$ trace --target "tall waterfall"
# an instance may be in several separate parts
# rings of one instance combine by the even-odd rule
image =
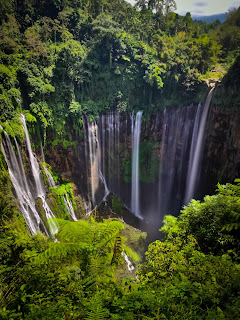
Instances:
[[[99,186],[99,172],[100,156],[100,152],[98,140],[98,127],[95,121],[93,121],[88,123],[88,134],[89,148],[90,166],[91,182],[91,186],[92,200],[95,205],[96,202],[95,195],[97,190]]]
[[[19,202],[19,209],[23,216],[32,235],[39,231],[44,231],[47,235],[47,231],[36,209],[35,205],[35,201],[30,190],[25,173],[20,152],[19,147],[16,140],[14,141],[18,153],[17,158],[12,146],[12,144],[6,132],[4,132],[4,139],[2,139],[1,146],[8,167],[10,178],[14,188],[16,196]]]
[[[109,192],[105,178],[105,176],[102,171],[101,158],[102,153],[101,150],[101,145],[99,142],[99,136],[98,123],[94,119],[91,123],[88,118],[87,120],[84,120],[84,136],[88,144],[88,148],[85,148],[85,156],[87,165],[90,169],[90,173],[88,176],[90,181],[91,197],[92,206],[95,206],[97,203],[96,194],[99,188],[101,182],[104,187],[104,198]]]
[[[193,127],[194,108],[191,105],[190,107],[168,108],[164,109],[162,129],[162,137],[160,155],[159,189],[158,194],[158,211],[162,216],[165,214],[174,214],[182,206],[185,184],[185,175],[187,168],[187,163],[189,155],[189,148],[191,140],[192,127]]]
[[[119,186],[120,178],[120,148],[119,144],[120,134],[120,116],[118,112],[114,113],[113,112],[101,116],[100,127],[100,134],[99,136],[101,152],[101,169],[102,175],[105,179],[105,183],[107,184],[107,188],[119,195],[120,190]]]
[[[83,200],[83,208],[86,214],[102,201],[110,191],[116,194],[137,217],[146,217],[148,221],[161,222],[164,214],[177,214],[184,203],[188,202],[193,195],[198,182],[203,150],[205,126],[211,98],[213,93],[212,88],[204,105],[173,108],[169,107],[151,117],[144,133],[142,157],[146,160],[141,165],[142,173],[140,182],[140,174],[139,151],[141,132],[142,111],[137,112],[135,121],[132,114],[113,112],[99,116],[97,120],[90,121],[85,115],[83,119],[84,139],[79,148],[79,160],[83,161],[80,165],[84,168],[84,158],[86,165],[86,172],[82,171],[82,176],[87,182],[88,188],[85,194],[81,195]],[[40,198],[47,219],[55,218],[45,199],[46,193],[42,179],[40,168],[37,160],[33,153],[24,115],[21,119],[23,125],[31,172],[33,188],[29,188],[30,182],[26,177],[18,144],[15,139],[14,143],[17,154],[16,156],[10,140],[6,133],[2,142],[2,147],[9,169],[10,175],[19,203],[19,208],[26,220],[30,231],[33,234],[40,230],[48,233],[35,207],[35,199]],[[61,197],[72,220],[77,220],[70,198],[67,193]],[[45,166],[43,166],[50,187],[57,187],[52,176]],[[58,225],[53,221],[50,227],[52,234],[57,233]],[[148,180],[148,172],[152,179]]]
[[[186,189],[185,200],[185,204],[188,204],[195,194],[196,189],[198,180],[200,175],[201,167],[201,163],[203,155],[205,135],[205,131],[206,123],[210,105],[211,100],[213,95],[214,86],[209,92],[205,103],[200,122],[199,127],[196,123],[196,130],[194,127],[195,132],[193,133],[192,140],[191,152],[188,171]],[[197,136],[196,134],[197,131]]]
[[[44,186],[42,181],[40,168],[37,160],[34,156],[32,151],[31,144],[28,131],[26,124],[25,117],[24,115],[21,115],[21,121],[23,125],[25,136],[26,143],[30,161],[32,174],[34,179],[36,190],[36,196],[42,200],[42,205],[44,209],[47,220],[48,219],[56,218],[55,217],[48,205],[45,198],[45,191]],[[50,225],[50,230],[53,235],[57,233],[58,229],[58,226],[56,222],[52,220],[50,220],[49,227]]]
[[[121,117],[119,112],[110,112],[107,114],[100,115],[98,119],[91,121],[85,116],[83,118],[84,142],[84,149],[86,168],[86,178],[88,182],[88,198],[92,203],[92,208],[102,200],[104,200],[110,191],[114,193],[129,207],[131,206],[131,184],[123,179],[123,167],[122,160],[126,157],[126,161],[130,161],[131,156],[131,128],[132,120],[129,114],[122,114]],[[131,180],[131,176],[126,179]]]
[[[138,111],[136,116],[135,125],[133,122],[132,129],[133,144],[132,149],[132,188],[131,203],[131,207],[132,211],[137,217],[141,217],[140,213],[139,202],[139,147],[141,128],[141,123],[142,111]]]

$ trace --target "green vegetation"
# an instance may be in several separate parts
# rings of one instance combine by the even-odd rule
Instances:
[[[123,181],[128,183],[131,182],[131,159],[128,154],[128,158],[126,154],[123,150],[121,153],[121,168],[123,175]]]
[[[71,202],[73,206],[74,211],[76,211],[77,207],[76,208],[76,203],[71,183],[65,183],[67,184],[62,184],[54,188],[50,188],[50,191],[48,196],[51,201],[53,210],[53,213],[58,217],[62,217],[70,221],[70,217],[63,198],[67,196],[68,198]],[[60,212],[61,213],[63,214],[61,216]]]
[[[140,181],[144,182],[151,183],[155,182],[158,177],[159,173],[159,160],[157,159],[156,152],[154,152],[154,149],[155,143],[151,141],[144,141],[140,143],[139,157],[140,171]]]
[[[112,195],[111,200],[111,204],[113,212],[120,216],[122,215],[122,211],[123,207],[122,203],[116,196]]]
[[[1,172],[0,197],[5,209],[1,211],[1,219],[0,254],[0,315],[1,319],[109,319],[193,319],[234,319],[239,317],[240,298],[239,300],[240,281],[239,252],[240,206],[240,179],[234,184],[219,185],[217,194],[213,196],[206,196],[203,202],[192,200],[188,207],[184,207],[180,217],[166,216],[162,230],[166,239],[150,244],[146,256],[146,262],[138,266],[137,274],[138,278],[130,277],[123,279],[123,272],[119,268],[123,262],[122,250],[124,250],[132,260],[137,262],[140,258],[128,246],[137,250],[143,245],[144,234],[113,219],[97,222],[92,216],[88,219],[75,222],[58,219],[59,229],[55,242],[40,233],[30,238],[23,219],[17,212],[11,192],[10,181],[6,172],[4,180]],[[5,197],[1,196],[4,191]]]
[[[54,172],[51,166],[45,162],[41,162],[40,164],[42,171],[43,176],[45,185],[48,185],[48,179],[46,175],[46,173],[44,169],[44,167],[46,168],[51,175],[55,183],[57,184],[59,179],[58,175]]]
[[[89,0],[60,2],[55,0],[45,1],[38,4],[31,0],[25,0],[19,5],[13,1],[1,0],[0,65],[0,97],[1,103],[0,120],[4,122],[14,117],[17,109],[26,109],[28,121],[33,122],[38,121],[44,141],[47,130],[55,131],[55,141],[72,141],[70,135],[73,128],[81,134],[81,118],[83,113],[96,117],[99,113],[110,110],[129,111],[136,110],[140,106],[146,115],[169,105],[186,104],[205,99],[205,81],[211,79],[221,79],[234,62],[239,53],[239,9],[229,13],[227,20],[224,24],[214,23],[207,24],[193,21],[189,13],[182,17],[172,12],[175,7],[175,1],[136,1],[135,8],[123,0],[113,1],[103,0],[99,1]]]
[[[76,150],[77,142],[75,141],[68,141],[64,139],[63,140],[61,139],[57,139],[53,141],[52,144],[53,149],[56,145],[61,144],[62,144],[63,148],[66,149],[70,146],[73,146],[76,152]]]
[[[227,108],[229,104],[239,110],[239,79],[240,61],[239,57],[240,9],[230,12],[226,22],[222,25],[217,22],[208,24],[193,21],[189,12],[184,17],[174,13],[175,4],[173,0],[138,0],[134,8],[123,0],[54,0],[42,1],[26,0],[20,1],[0,0],[0,124],[12,139],[16,138],[21,144],[25,139],[19,116],[24,111],[32,135],[52,147],[62,143],[63,148],[76,147],[76,135],[82,136],[83,128],[82,116],[86,114],[90,120],[95,119],[99,113],[114,110],[122,112],[143,110],[146,123],[150,118],[150,114],[169,105],[184,105],[202,100],[205,95],[206,82],[218,80],[223,81],[213,100]],[[48,201],[57,219],[59,229],[53,240],[40,233],[30,236],[23,218],[18,211],[4,157],[0,151],[0,319],[5,320],[65,320],[89,319],[135,320],[151,319],[188,320],[238,319],[240,315],[240,255],[240,180],[236,180],[236,184],[219,185],[215,196],[206,196],[202,202],[193,200],[182,211],[179,217],[166,216],[161,231],[166,235],[163,241],[158,240],[149,245],[145,261],[140,261],[146,234],[115,219],[98,221],[91,216],[71,223],[62,196],[67,193],[76,212],[81,205],[81,196],[75,197],[73,185],[59,179],[48,165],[44,163],[56,182],[63,183],[55,188],[49,188]],[[140,147],[140,181],[150,183],[156,180],[158,169],[154,151],[155,142],[142,141]],[[131,182],[131,157],[123,150],[121,154],[121,174],[125,182]],[[137,270],[133,273],[127,271],[122,253],[126,253]],[[112,198],[112,209],[121,215],[123,204],[116,198]],[[37,205],[46,222],[40,199]]]

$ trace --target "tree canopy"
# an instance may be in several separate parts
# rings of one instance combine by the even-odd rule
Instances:
[[[194,200],[183,209],[180,217],[166,216],[161,230],[165,235],[165,239],[151,243],[146,254],[146,261],[138,266],[137,277],[127,278],[120,282],[115,278],[117,269],[123,262],[122,249],[133,260],[139,257],[124,244],[125,238],[121,235],[124,225],[116,220],[108,220],[98,221],[92,217],[88,219],[75,222],[58,219],[59,229],[55,241],[41,234],[30,237],[22,217],[17,214],[11,195],[11,191],[6,189],[10,182],[5,181],[5,185],[0,185],[1,191],[9,194],[4,203],[12,204],[4,207],[8,210],[1,214],[1,230],[0,245],[1,249],[0,258],[0,315],[1,319],[133,319],[229,319],[238,318],[240,303],[239,295],[240,285],[239,250],[240,207],[239,209],[240,189],[239,179],[235,184],[219,185],[216,195],[206,196],[202,202]]]
[[[30,110],[36,118],[43,131],[53,128],[53,123],[61,122],[66,124],[69,119],[78,121],[82,113],[96,114],[106,110],[133,111],[141,105],[143,109],[155,111],[169,105],[185,104],[201,99],[201,91],[204,87],[204,79],[222,77],[232,64],[239,53],[239,9],[229,13],[227,20],[224,24],[209,24],[193,21],[189,12],[184,17],[174,13],[175,2],[171,0],[159,0],[137,1],[134,7],[122,0],[114,1],[103,0],[65,1],[60,2],[54,0],[37,2],[32,0],[14,1],[1,0],[0,67],[0,79],[1,120],[11,119],[19,108]],[[78,111],[73,118],[71,110],[74,103],[78,104]],[[184,98],[181,92],[185,91]]]

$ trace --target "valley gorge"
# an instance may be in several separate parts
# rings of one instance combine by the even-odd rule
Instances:
[[[183,12],[184,5],[179,0],[41,0],[0,0],[0,281],[0,320],[157,320],[231,320],[240,318],[240,90],[240,9],[233,0],[210,3],[218,11],[224,5],[228,11],[223,22],[217,21],[205,22],[193,19],[189,1],[189,12]],[[211,9],[209,2],[191,2],[199,10]]]
[[[79,131],[75,133],[74,145],[65,146],[60,142],[56,146],[48,140],[47,144],[40,148],[34,146],[34,141],[30,141],[26,124],[25,117],[21,115],[25,136],[25,151],[20,151],[19,146],[16,139],[12,146],[7,133],[3,136],[2,149],[10,171],[10,175],[20,207],[32,235],[38,230],[46,230],[42,221],[55,217],[49,206],[45,200],[45,194],[49,187],[56,188],[57,186],[47,168],[47,163],[58,176],[58,182],[63,179],[69,183],[74,183],[75,187],[74,193],[80,197],[81,214],[88,214],[105,199],[110,192],[116,195],[131,212],[154,228],[161,226],[164,216],[168,214],[178,215],[183,205],[187,205],[191,198],[201,199],[206,193],[214,193],[217,182],[233,181],[238,173],[240,162],[238,158],[239,152],[239,138],[240,134],[237,124],[237,118],[220,111],[217,106],[210,107],[213,89],[211,88],[205,103],[183,107],[168,107],[144,120],[144,113],[125,113],[113,112],[99,115],[96,119],[90,120],[87,116],[83,116]],[[63,198],[63,207],[73,221],[77,219],[67,191]],[[36,199],[41,199],[42,212],[37,213],[35,203]],[[24,161],[28,164],[28,177],[24,171],[22,153],[27,157]],[[17,148],[18,160],[14,155],[13,148]],[[48,179],[43,187],[43,174]],[[36,151],[34,156],[32,152],[31,143]],[[54,235],[58,226],[52,226]],[[21,185],[26,189],[20,194]],[[231,121],[231,127],[225,123]],[[27,202],[22,200],[29,196]],[[43,145],[36,140],[37,145]],[[225,130],[230,127],[233,131]],[[19,181],[20,175],[23,180]]]

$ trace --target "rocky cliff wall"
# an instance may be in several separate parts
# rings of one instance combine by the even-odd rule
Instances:
[[[179,128],[181,124],[186,133],[179,134],[168,143],[176,144],[173,151],[167,154],[166,140],[163,144],[163,131],[171,128],[164,121],[164,112],[159,112],[147,119],[143,119],[141,132],[140,153],[140,200],[142,211],[148,212],[148,218],[153,219],[159,215],[159,200],[161,196],[159,192],[159,179],[166,178],[167,173],[162,173],[160,162],[166,152],[166,162],[172,161],[170,157],[175,157],[173,164],[174,168],[169,196],[174,205],[164,212],[177,214],[183,204],[184,191],[186,186],[186,172],[189,158],[183,156],[183,151],[189,154],[190,142],[190,138],[193,128],[194,118],[197,106],[180,108],[171,125]],[[240,118],[234,110],[223,110],[215,104],[211,106],[206,132],[206,138],[201,173],[196,196],[200,199],[206,194],[214,194],[217,182],[223,183],[232,182],[240,175]],[[131,119],[130,115],[122,114],[119,119],[119,139],[114,139],[114,153],[111,149],[113,145],[109,144],[106,127],[104,153],[101,157],[101,161],[105,161],[107,166],[114,165],[110,169],[106,167],[104,173],[109,190],[115,192],[129,208],[131,201],[131,162],[132,154]],[[83,136],[76,138],[77,145],[65,147],[60,143],[54,147],[49,145],[47,152],[46,159],[53,169],[65,179],[74,182],[77,187],[77,191],[87,199],[91,200],[90,192],[91,176],[88,160],[88,139]],[[103,184],[100,180],[97,198],[99,202],[104,196]],[[188,125],[179,122],[179,117],[188,118]],[[168,108],[169,116],[178,110],[175,108]],[[97,123],[102,121],[101,115]],[[187,143],[183,139],[189,139]],[[97,142],[101,144],[102,140]]]

